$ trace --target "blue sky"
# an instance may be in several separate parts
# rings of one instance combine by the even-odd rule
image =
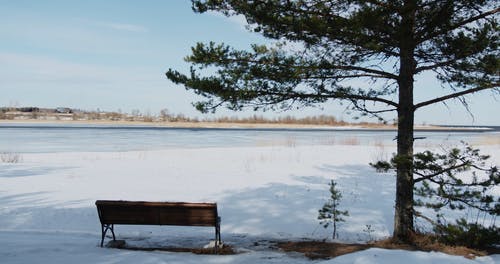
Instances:
[[[169,68],[187,71],[190,66],[182,61],[196,42],[223,42],[246,50],[251,43],[262,43],[267,42],[260,36],[245,30],[243,20],[238,18],[227,18],[218,14],[194,14],[189,0],[150,0],[144,1],[108,0],[104,1],[48,0],[42,1],[32,0],[0,1],[0,106],[26,106],[55,107],[64,106],[81,109],[131,112],[136,109],[144,113],[156,114],[162,109],[191,116],[204,117],[191,106],[191,102],[201,99],[191,92],[170,82],[163,73]],[[416,122],[422,124],[500,125],[500,102],[489,92],[471,96],[470,105],[474,118],[456,100],[419,110],[416,114]],[[281,113],[263,113],[268,116],[283,115],[306,116],[322,114],[331,115],[348,121],[352,116],[336,103],[329,103],[320,108],[311,108]],[[445,92],[430,76],[423,76],[417,80],[416,100],[430,99]],[[238,115],[247,116],[255,113],[249,110],[242,113],[237,113],[221,110],[216,115]]]

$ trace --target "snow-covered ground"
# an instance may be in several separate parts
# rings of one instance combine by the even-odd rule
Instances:
[[[251,146],[238,146],[171,148],[139,151],[20,153],[20,163],[0,163],[0,263],[247,263],[408,263],[500,263],[500,255],[481,257],[473,260],[434,252],[414,252],[398,250],[371,249],[327,260],[311,261],[299,254],[287,253],[268,247],[274,240],[328,239],[331,235],[331,230],[318,225],[317,213],[328,197],[328,181],[335,179],[343,194],[341,206],[351,214],[340,227],[339,240],[347,242],[363,242],[389,236],[392,231],[395,182],[392,174],[378,174],[366,164],[382,157],[388,157],[394,150],[394,144],[359,144],[359,142],[327,144],[296,144],[288,139],[282,144],[266,144]],[[100,225],[94,203],[99,199],[166,201],[217,202],[222,220],[222,240],[242,253],[228,256],[198,255],[187,253],[147,252],[100,248]],[[195,227],[137,226],[116,225],[117,239],[125,239],[128,244],[147,247],[175,246],[184,247],[201,247],[213,238],[214,228]],[[482,152],[492,155],[491,162],[500,164],[500,145],[480,145]],[[366,232],[368,224],[372,231]]]

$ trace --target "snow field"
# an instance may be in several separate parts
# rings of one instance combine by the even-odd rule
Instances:
[[[108,152],[32,153],[23,155],[23,162],[10,164],[0,163],[0,257],[2,263],[24,263],[37,262],[42,258],[48,263],[67,263],[70,258],[73,263],[201,263],[296,263],[311,262],[302,256],[273,251],[264,245],[269,241],[280,240],[325,239],[330,237],[331,230],[326,230],[318,224],[317,213],[328,197],[328,182],[334,178],[343,194],[341,208],[349,210],[350,216],[340,225],[339,240],[347,242],[360,242],[387,237],[392,233],[395,182],[392,174],[379,174],[367,165],[376,157],[394,152],[393,147],[376,145],[323,145],[306,146],[289,144],[285,146],[229,147],[213,148],[170,149],[146,151]],[[100,236],[100,225],[94,203],[98,199],[162,201],[217,202],[222,220],[222,239],[244,253],[231,256],[201,256],[185,253],[141,252],[99,248]],[[141,226],[129,226],[117,225],[116,230],[118,237],[138,246],[202,246],[213,238],[213,228]],[[500,263],[500,256],[496,255],[470,260],[438,253],[411,252],[395,250],[370,249],[365,251],[343,256],[327,261],[313,261],[320,263],[400,263],[402,258],[407,263]],[[500,148],[496,145],[481,147],[482,151],[492,155],[492,162],[499,162]],[[373,230],[366,233],[367,225]]]

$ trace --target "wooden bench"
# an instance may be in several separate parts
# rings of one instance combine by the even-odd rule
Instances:
[[[101,242],[101,247],[103,247],[104,238],[109,229],[115,242],[114,224],[134,225],[166,225],[189,226],[211,226],[215,227],[215,252],[221,244],[220,227],[220,217],[218,216],[216,203],[193,203],[171,202],[155,202],[98,200],[96,203],[98,214],[101,224],[102,235]]]

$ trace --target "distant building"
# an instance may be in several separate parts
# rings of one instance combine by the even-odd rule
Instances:
[[[37,107],[20,107],[22,108],[17,108],[18,111],[23,112],[40,112],[40,109]]]
[[[56,113],[72,113],[72,110],[70,108],[62,107],[57,107],[55,110]]]

